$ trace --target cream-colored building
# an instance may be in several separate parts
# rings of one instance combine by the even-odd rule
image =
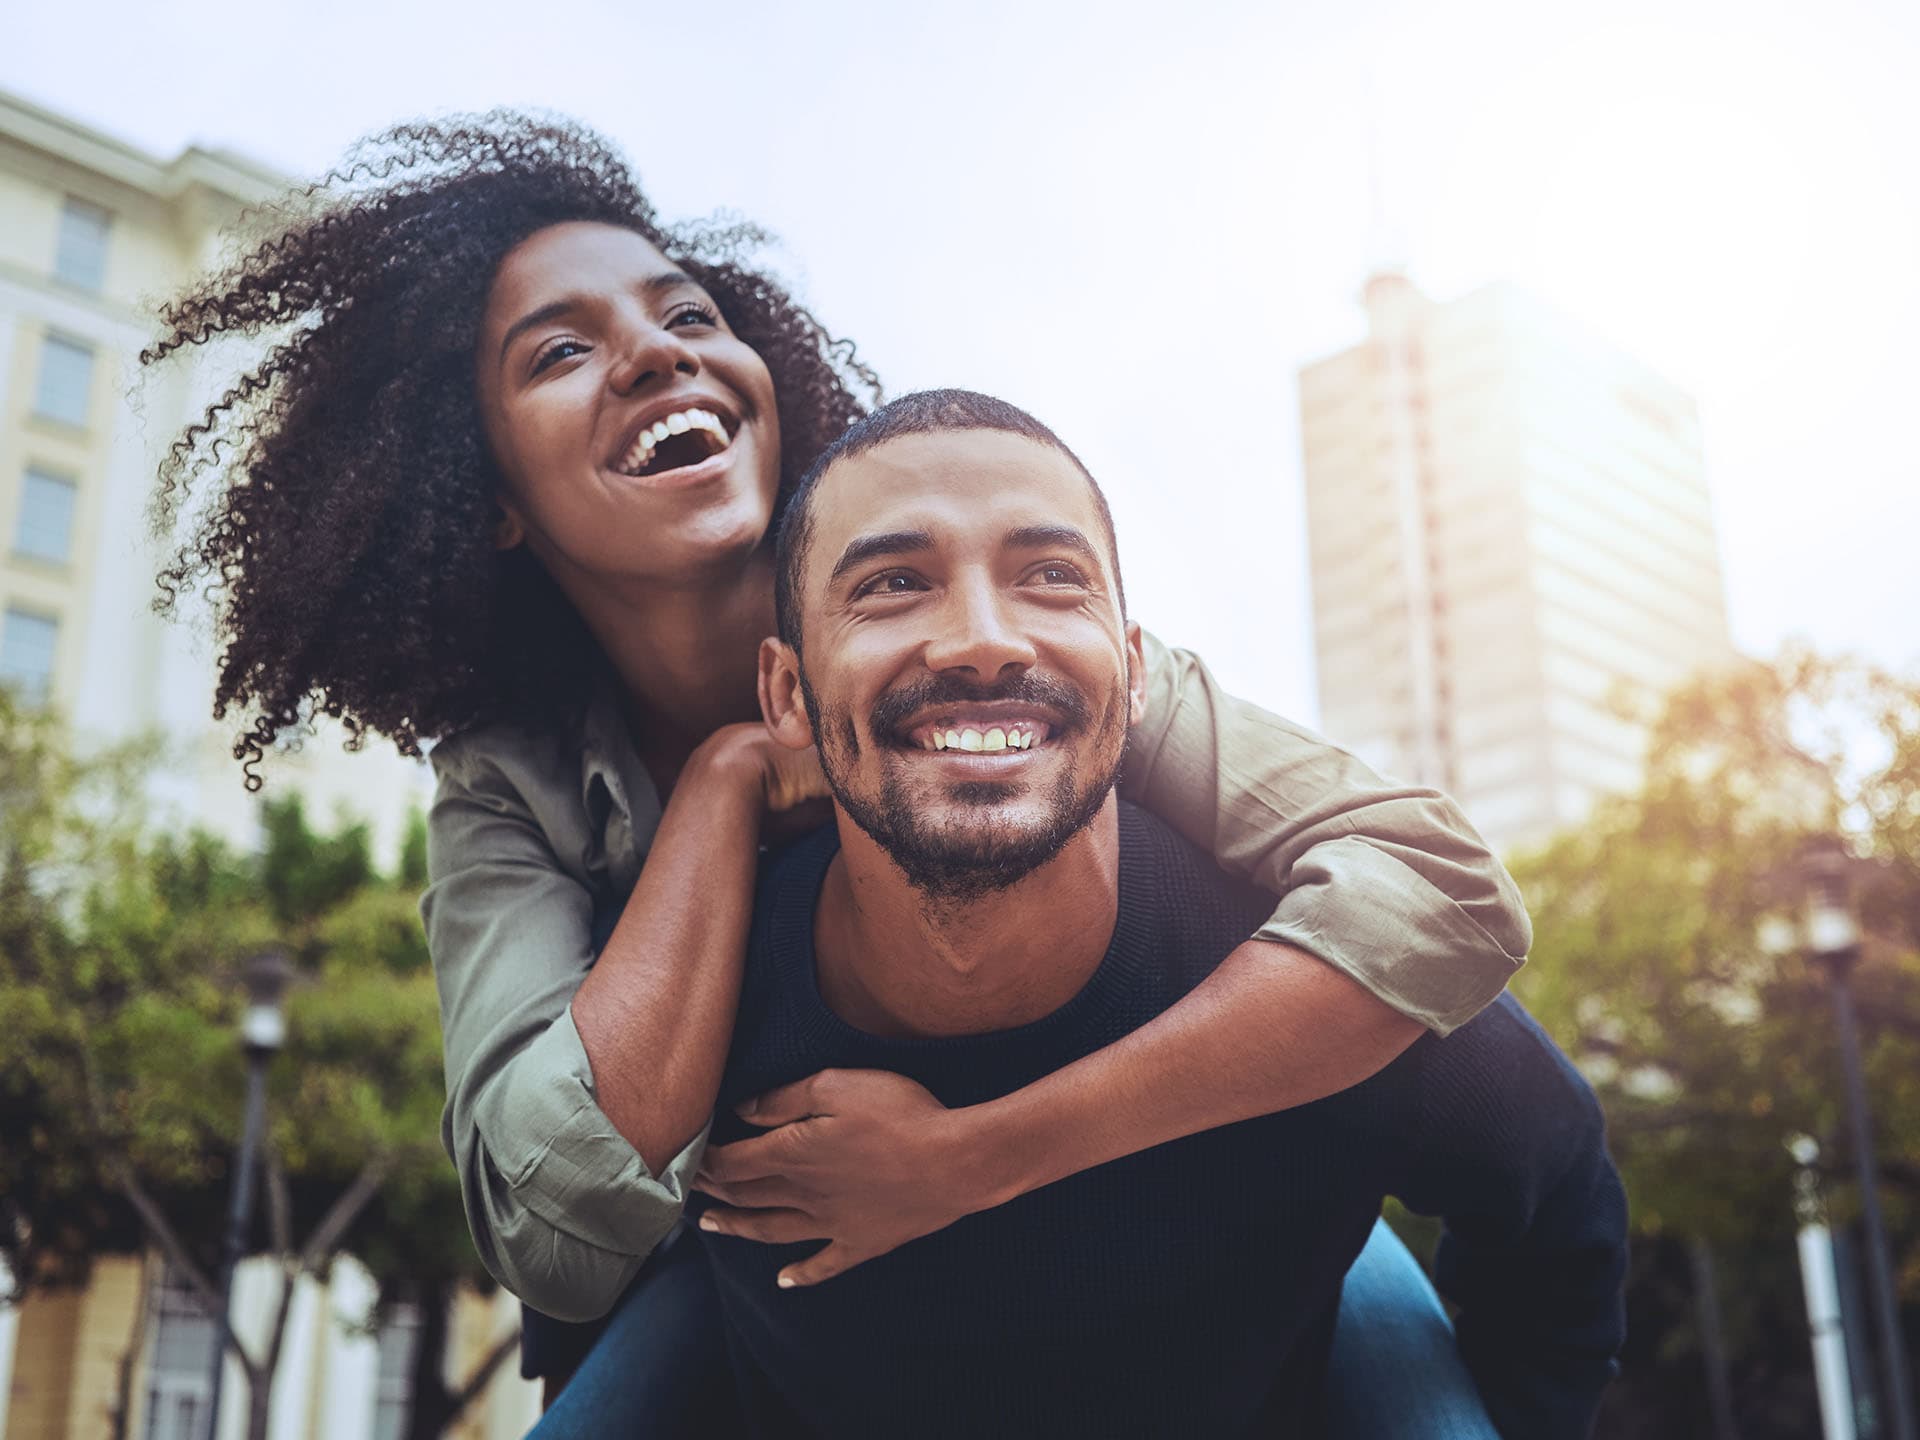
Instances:
[[[155,333],[154,306],[221,255],[222,232],[245,207],[281,192],[286,179],[238,155],[192,148],[166,161],[12,96],[0,95],[0,682],[56,706],[89,743],[157,732],[171,749],[151,797],[168,817],[206,825],[245,842],[254,833],[256,806],[229,751],[236,725],[211,722],[213,648],[205,623],[167,623],[151,612],[160,549],[147,533],[157,454],[197,412],[218,377],[186,363],[143,376],[134,358]],[[370,822],[382,856],[395,854],[410,813],[431,798],[427,768],[375,743],[359,756],[341,753],[338,731],[325,732],[264,765],[269,791],[299,790],[323,823],[344,810]]]
[[[157,556],[145,519],[158,455],[204,399],[214,378],[179,365],[155,383],[141,380],[134,357],[155,331],[152,305],[220,255],[220,233],[247,206],[282,190],[284,178],[233,154],[193,148],[164,160],[20,99],[0,94],[0,683],[60,710],[86,745],[158,733],[170,751],[149,797],[158,815],[214,829],[245,845],[257,834],[256,807],[229,752],[233,727],[211,722],[212,646],[203,633],[151,614]],[[133,1437],[190,1436],[211,1353],[209,1326],[149,1258],[104,1256],[86,1291],[34,1296],[17,1310],[0,1309],[0,1440],[105,1440],[127,1364]],[[347,1262],[325,1287],[302,1281],[276,1392],[273,1440],[386,1436],[404,1410],[405,1312],[379,1336],[361,1333],[371,1295],[363,1273]],[[322,822],[343,810],[369,822],[382,857],[392,859],[409,816],[431,798],[427,767],[371,745],[359,756],[341,753],[336,731],[267,761],[268,793],[299,791]],[[458,1433],[476,1440],[522,1435],[537,1411],[534,1393],[509,1362]],[[511,1301],[464,1298],[457,1309],[448,1371],[462,1377],[491,1336],[518,1316]],[[238,1328],[262,1325],[277,1283],[271,1263],[252,1261],[236,1280]],[[240,1436],[246,1384],[230,1366],[221,1440]]]
[[[1519,289],[1498,283],[1446,304],[1430,301],[1401,273],[1372,277],[1364,291],[1369,334],[1363,342],[1303,369],[1299,380],[1322,727],[1386,772],[1451,791],[1490,841],[1503,850],[1535,842],[1585,816],[1597,795],[1638,785],[1646,731],[1615,712],[1622,689],[1653,697],[1732,656],[1696,406],[1685,393]]]
[[[188,1288],[173,1281],[159,1257],[101,1256],[87,1288],[36,1295],[0,1324],[0,1339],[11,1329],[9,1394],[0,1411],[0,1436],[7,1440],[104,1440],[116,1433],[145,1440],[206,1440],[214,1324]],[[407,1420],[419,1316],[406,1306],[393,1307],[382,1324],[370,1325],[377,1286],[349,1257],[336,1262],[325,1283],[309,1277],[297,1282],[269,1401],[268,1440],[399,1440]],[[519,1307],[504,1291],[489,1298],[463,1293],[453,1306],[443,1370],[450,1388],[458,1390],[496,1348],[518,1332]],[[453,1440],[506,1440],[524,1435],[539,1417],[538,1389],[518,1379],[511,1354],[488,1386],[445,1432]],[[260,1355],[281,1295],[280,1269],[268,1259],[245,1261],[234,1277],[233,1308],[235,1336]],[[218,1440],[245,1440],[250,1399],[243,1369],[230,1359],[223,1378]],[[8,1377],[9,1364],[0,1358],[0,1383]]]

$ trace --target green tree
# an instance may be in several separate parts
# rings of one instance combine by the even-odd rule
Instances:
[[[286,949],[297,973],[288,1001],[288,1045],[271,1066],[265,1200],[253,1247],[278,1257],[288,1283],[262,1352],[235,1347],[251,1385],[252,1434],[261,1435],[294,1279],[350,1251],[375,1273],[384,1297],[419,1301],[428,1334],[417,1366],[414,1435],[436,1435],[483,1385],[511,1347],[503,1343],[469,1382],[449,1391],[439,1366],[447,1302],[461,1283],[489,1284],[468,1242],[456,1182],[437,1139],[443,1084],[435,991],[416,909],[416,882],[377,875],[363,826],[316,832],[294,798],[264,806],[262,852],[243,855],[203,833],[148,839],[124,798],[139,794],[143,756],[135,752],[76,762],[48,718],[12,710],[0,695],[0,1026],[0,1249],[21,1286],[75,1283],[94,1253],[135,1248],[149,1237],[210,1301],[245,1080],[237,1033],[240,962],[265,946]]]
[[[1588,823],[1514,863],[1537,924],[1534,956],[1514,987],[1550,1032],[1583,1065],[1608,1111],[1611,1143],[1631,1196],[1636,1248],[1628,1381],[1608,1408],[1610,1432],[1632,1435],[1705,1401],[1697,1370],[1701,1326],[1689,1316],[1692,1265],[1709,1252],[1722,1258],[1727,1338],[1745,1435],[1806,1433],[1817,1424],[1795,1260],[1789,1134],[1820,1139],[1837,1219],[1858,1205],[1845,1160],[1841,1081],[1825,979],[1799,955],[1790,922],[1800,903],[1792,866],[1809,837],[1839,834],[1875,865],[1862,898],[1868,936],[1855,981],[1890,1224],[1906,1296],[1920,1295],[1920,686],[1869,666],[1797,653],[1695,683],[1673,696],[1656,716],[1646,780],[1638,793],[1602,804]],[[1703,1407],[1690,1433],[1707,1432]]]

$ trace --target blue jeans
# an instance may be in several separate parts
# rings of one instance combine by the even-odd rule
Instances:
[[[1384,1221],[1380,1221],[1345,1278],[1327,1378],[1327,1434],[1330,1440],[1499,1440],[1475,1384],[1461,1360],[1450,1323],[1424,1271]]]
[[[528,1440],[579,1440],[628,1434],[720,1440],[734,1432],[731,1381],[716,1298],[698,1244],[685,1235],[653,1261],[611,1316],[606,1329]],[[1328,1440],[1499,1440],[1460,1358],[1449,1322],[1421,1267],[1382,1221],[1346,1276],[1328,1373]]]

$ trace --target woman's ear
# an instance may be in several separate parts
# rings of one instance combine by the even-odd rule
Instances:
[[[813,744],[815,739],[801,690],[799,657],[792,648],[776,637],[766,637],[761,643],[759,654],[758,694],[764,720],[777,743],[792,749],[803,749]]]
[[[500,515],[495,524],[493,537],[495,548],[502,551],[513,549],[523,543],[526,533],[524,523],[516,508],[501,499],[495,502]]]

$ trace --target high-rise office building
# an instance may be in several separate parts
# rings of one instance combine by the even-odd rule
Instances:
[[[1322,728],[1386,772],[1449,790],[1497,848],[1529,844],[1581,819],[1601,792],[1632,789],[1641,777],[1646,731],[1616,710],[1623,689],[1654,697],[1732,656],[1696,407],[1681,390],[1512,285],[1495,284],[1447,304],[1429,300],[1401,273],[1377,273],[1366,284],[1367,339],[1300,372],[1301,414]]]
[[[208,827],[246,844],[254,835],[257,808],[230,753],[236,723],[212,723],[213,650],[204,625],[168,624],[150,611],[160,550],[146,532],[159,452],[204,405],[219,375],[200,366],[197,351],[147,377],[135,358],[158,330],[153,305],[221,257],[222,232],[248,207],[283,192],[286,178],[234,154],[194,148],[164,160],[13,96],[0,95],[0,682],[30,702],[49,702],[67,717],[83,745],[157,734],[169,744],[169,762],[155,772],[153,801],[171,818]],[[320,824],[344,810],[370,823],[380,852],[394,856],[410,813],[431,798],[428,770],[377,744],[358,755],[342,754],[337,728],[263,764],[269,794],[301,792]]]

